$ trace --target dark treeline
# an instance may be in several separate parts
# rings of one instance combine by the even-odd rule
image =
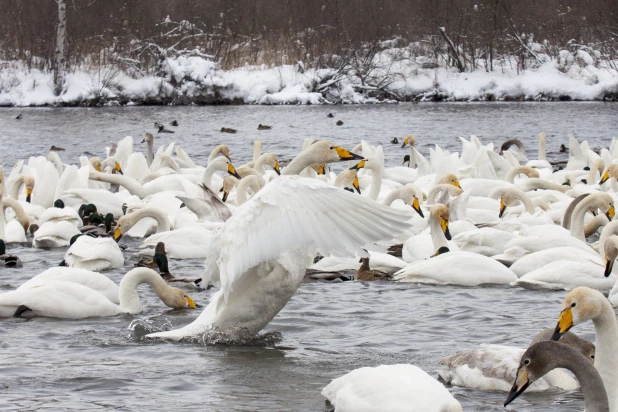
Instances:
[[[275,65],[302,62],[313,67],[332,67],[336,58],[370,52],[384,46],[381,41],[398,39],[397,45],[417,44],[424,54],[462,71],[475,69],[484,60],[486,70],[495,70],[494,64],[507,56],[516,57],[519,68],[526,69],[526,61],[534,60],[539,50],[531,46],[535,42],[547,48],[542,54],[553,56],[567,47],[588,47],[601,52],[599,59],[614,60],[618,53],[618,0],[282,0],[66,0],[68,70],[77,66],[110,64],[144,73],[154,71],[165,57],[184,53],[212,57],[225,69],[250,64]],[[0,0],[0,60],[24,60],[30,67],[53,68],[58,10],[56,0]]]

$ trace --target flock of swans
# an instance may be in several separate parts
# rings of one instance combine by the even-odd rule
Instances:
[[[74,319],[142,313],[138,284],[147,283],[165,305],[178,309],[199,307],[188,294],[213,285],[219,288],[201,314],[192,323],[176,329],[148,334],[147,339],[181,340],[217,331],[232,337],[258,334],[283,308],[304,281],[383,281],[462,286],[498,285],[569,290],[556,329],[539,332],[527,349],[488,344],[443,358],[438,374],[441,382],[469,389],[508,391],[506,405],[524,391],[583,390],[587,411],[618,411],[618,328],[612,304],[618,306],[618,288],[613,263],[618,255],[618,222],[613,221],[618,184],[618,143],[597,153],[571,136],[568,161],[558,170],[545,159],[546,134],[540,132],[537,160],[529,160],[521,141],[510,140],[498,151],[473,136],[462,140],[462,153],[451,153],[436,145],[427,158],[416,149],[414,136],[406,136],[401,147],[410,146],[402,167],[385,167],[383,148],[364,141],[350,150],[328,141],[306,140],[300,153],[283,168],[275,153],[262,153],[262,142],[255,141],[253,161],[235,168],[228,145],[217,145],[210,154],[206,167],[198,166],[179,145],[162,146],[154,153],[154,135],[145,133],[146,155],[136,151],[130,135],[107,148],[105,158],[81,156],[79,165],[65,165],[57,152],[17,162],[7,177],[0,167],[0,261],[7,268],[23,265],[18,257],[9,253],[12,244],[27,242],[36,248],[67,248],[62,264],[36,275],[16,289],[0,294],[0,317],[45,317]],[[462,407],[442,383],[414,365],[386,365],[357,369],[333,381],[321,391],[337,411],[413,410],[424,411],[459,411]],[[143,239],[140,253],[147,257],[116,284],[101,272],[125,267],[122,237]],[[205,259],[203,278],[177,278],[169,273],[168,259]],[[597,333],[597,347],[568,331],[575,325],[592,319]],[[336,174],[328,166],[337,162],[348,162],[343,172]],[[597,242],[587,241],[601,231]],[[608,299],[598,290],[610,292]]]

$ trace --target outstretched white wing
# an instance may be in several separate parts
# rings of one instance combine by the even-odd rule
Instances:
[[[226,296],[247,270],[262,262],[274,259],[291,247],[312,246],[323,255],[350,256],[361,247],[370,243],[393,238],[408,228],[412,213],[382,205],[370,199],[330,186],[322,181],[294,176],[282,176],[266,185],[255,197],[238,209],[222,228],[219,234],[220,248],[218,262],[221,286]]]

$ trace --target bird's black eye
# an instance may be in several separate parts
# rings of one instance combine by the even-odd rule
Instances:
[[[576,303],[574,301],[571,305],[572,309],[574,307],[576,307]]]
[[[530,360],[528,359],[527,358],[524,362],[525,365],[529,365],[530,364]]]
[[[591,357],[590,355],[591,359],[595,359],[595,355],[591,355]]]
[[[334,147],[330,147],[330,150],[334,149]]]

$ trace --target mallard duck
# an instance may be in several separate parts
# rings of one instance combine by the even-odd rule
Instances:
[[[0,266],[10,267],[11,268],[22,267],[23,265],[21,261],[17,256],[13,255],[6,254],[6,248],[4,240],[0,239]]]
[[[330,113],[326,116],[329,118],[334,118],[334,115],[331,113]]]
[[[155,122],[155,126],[158,130],[158,133],[174,133],[176,132],[166,129],[164,125],[158,122]]]
[[[237,130],[232,128],[230,128],[222,127],[220,131],[220,132],[233,134],[237,133]]]
[[[340,126],[344,124],[344,122],[340,120],[339,119],[336,123],[337,126]]]
[[[258,126],[258,130],[268,130],[272,129],[272,126],[265,125],[259,124]]]
[[[397,138],[396,137],[392,139],[391,142],[393,144],[398,144],[399,142]]]
[[[155,253],[152,260],[141,259],[135,266],[140,267],[158,268],[162,278],[169,283],[176,282],[191,284],[199,288],[201,288],[200,284],[203,278],[194,277],[190,278],[181,278],[173,276],[169,271],[167,255],[165,249],[165,245],[163,242],[159,242],[155,248]]]
[[[112,213],[107,214],[103,217],[97,213],[92,213],[84,218],[84,226],[81,227],[80,230],[83,234],[88,234],[95,237],[106,237],[111,236],[113,229],[114,221],[114,217]]]
[[[177,120],[174,120],[170,122],[170,125],[175,127],[179,126],[179,124]]]
[[[17,114],[19,115],[14,118],[17,120],[21,120],[23,116],[22,114]]]
[[[363,264],[361,264],[356,273],[356,280],[361,281],[391,280],[392,276],[385,272],[370,269],[369,262],[369,257],[363,257],[358,261]]]
[[[52,145],[50,149],[50,151],[65,151],[65,149],[61,147],[58,147],[54,145]]]
[[[78,215],[83,219],[93,213],[97,213],[97,206],[91,203],[89,204],[82,204],[79,209],[78,211]]]

